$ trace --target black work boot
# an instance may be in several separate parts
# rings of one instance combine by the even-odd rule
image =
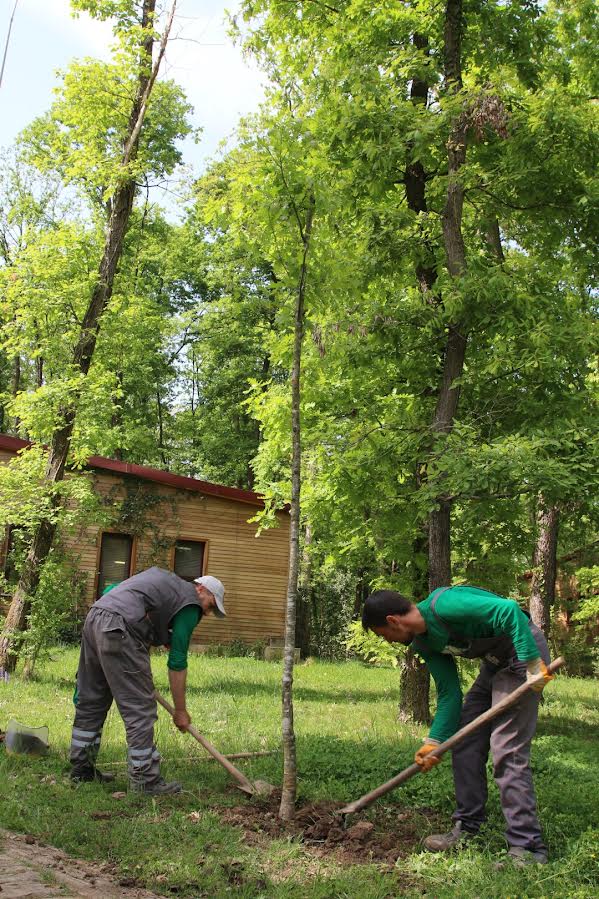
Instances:
[[[89,782],[112,783],[115,779],[115,775],[111,773],[104,773],[94,766],[73,766],[71,770],[70,778],[74,783]]]
[[[139,792],[154,796],[175,794],[181,792],[183,786],[178,782],[167,782],[161,777],[150,782],[129,778],[129,790],[133,792]]]
[[[451,831],[445,834],[436,834],[428,836],[423,842],[424,847],[429,851],[438,852],[444,852],[456,847],[461,848],[470,840],[476,836],[476,832],[471,832],[464,829],[461,821],[457,821]]]

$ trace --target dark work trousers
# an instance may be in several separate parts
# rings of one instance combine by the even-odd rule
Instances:
[[[160,778],[159,755],[153,741],[157,710],[148,649],[145,645],[130,634],[121,616],[108,610],[92,607],[84,624],[77,680],[78,698],[72,736],[70,758],[74,774],[87,772],[94,767],[100,745],[102,729],[107,713],[114,699],[125,725],[128,745],[128,768],[130,779],[141,785],[150,785]]]
[[[506,838],[509,845],[535,851],[545,849],[537,814],[536,801],[530,764],[531,742],[535,732],[540,694],[530,690],[517,703],[487,725],[480,728],[456,746],[452,753],[453,772],[457,804],[453,819],[462,822],[463,828],[475,833],[486,819],[487,785],[486,763],[490,750],[492,757],[494,778],[499,789],[501,805],[506,823]],[[496,671],[487,662],[483,662],[479,675],[465,697],[459,726],[462,727],[495,705],[526,680],[526,663],[513,659],[508,665]],[[544,662],[549,663],[549,652],[543,633],[531,622],[531,630]]]

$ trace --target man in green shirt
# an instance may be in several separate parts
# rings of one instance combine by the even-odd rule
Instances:
[[[389,641],[411,645],[426,663],[435,681],[437,693],[437,710],[428,736],[414,759],[426,772],[441,760],[428,755],[436,746],[479,715],[495,705],[526,680],[544,672],[545,678],[540,687],[528,693],[513,707],[463,740],[452,752],[457,807],[453,817],[455,824],[451,833],[429,836],[423,843],[430,851],[443,851],[463,844],[477,832],[486,819],[485,809],[487,797],[486,762],[490,751],[504,815],[510,857],[518,865],[547,862],[547,854],[536,812],[536,801],[529,762],[531,743],[536,727],[540,690],[551,677],[546,668],[549,652],[544,636],[515,602],[475,587],[457,586],[435,590],[422,602],[415,604],[395,591],[379,590],[368,597],[363,610],[362,625]],[[480,673],[463,701],[455,657],[482,658]]]
[[[107,776],[98,771],[96,764],[104,721],[114,698],[124,722],[127,734],[129,783],[131,789],[156,795],[179,792],[182,786],[176,782],[166,783],[160,773],[160,756],[154,744],[153,735],[157,712],[149,655],[150,645],[169,647],[168,676],[175,709],[174,723],[183,732],[192,722],[186,707],[187,655],[192,633],[202,616],[212,613],[224,618],[224,585],[215,577],[203,576],[191,583],[166,570],[154,567],[133,576],[105,591],[89,612],[83,628],[76,694],[76,711],[71,744],[71,776],[74,781],[107,780]]]

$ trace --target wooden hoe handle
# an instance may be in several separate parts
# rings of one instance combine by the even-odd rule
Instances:
[[[215,760],[219,762],[238,783],[243,790],[253,795],[255,790],[250,781],[222,754],[201,734],[190,724],[186,729],[209,753]],[[158,703],[173,717],[175,713],[175,709],[170,704],[158,691],[155,691],[155,697]]]
[[[540,674],[534,679],[523,684],[503,699],[495,706],[483,713],[459,730],[450,738],[437,746],[430,754],[431,756],[440,757],[450,750],[465,737],[500,714],[506,709],[516,703],[533,685],[542,681],[544,674]],[[349,815],[365,808],[384,795],[422,771],[420,766],[414,763],[385,783],[341,809],[338,814],[343,815]],[[559,657],[546,668],[550,674],[561,668],[565,661],[563,657]]]

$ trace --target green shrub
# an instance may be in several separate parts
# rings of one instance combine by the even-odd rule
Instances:
[[[371,631],[365,631],[360,621],[353,621],[347,628],[343,644],[349,652],[368,662],[379,665],[390,665],[397,668],[401,656],[405,652],[405,648],[399,644],[391,644]]]

